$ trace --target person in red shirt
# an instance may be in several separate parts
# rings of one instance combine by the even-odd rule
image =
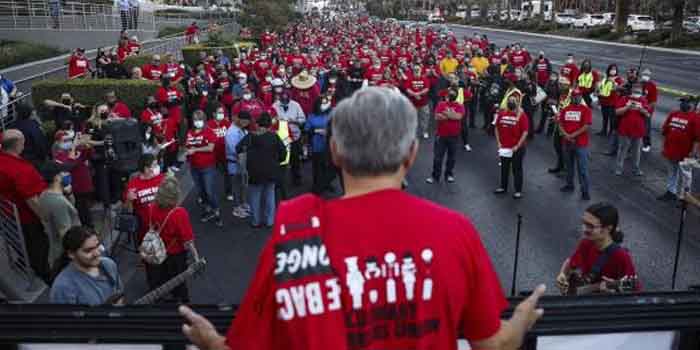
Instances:
[[[580,72],[578,67],[575,62],[573,54],[569,54],[565,63],[560,70],[560,76],[568,78],[574,85],[578,81],[578,77]]]
[[[128,39],[125,38],[121,38],[117,49],[117,55],[118,61],[121,65],[124,61],[130,54],[130,49],[128,45]]]
[[[199,196],[198,201],[204,208],[201,221],[204,222],[215,220],[217,226],[223,227],[223,222],[221,218],[220,213],[217,193],[215,191],[216,162],[215,147],[217,141],[217,137],[212,129],[206,126],[206,116],[204,112],[200,110],[196,110],[193,114],[193,127],[187,134],[185,144],[188,160],[190,164],[191,173],[193,181],[199,192]]]
[[[213,90],[217,91],[217,98],[219,103],[222,104],[227,111],[230,111],[234,103],[233,83],[229,77],[228,72],[224,71],[221,71],[218,76],[218,77],[212,85]]]
[[[384,349],[423,349],[427,343],[436,349],[457,350],[457,337],[464,336],[475,349],[499,348],[499,344],[512,344],[512,348],[518,348],[526,331],[544,311],[536,309],[537,301],[544,291],[543,286],[518,307],[510,320],[500,320],[501,313],[507,306],[500,284],[478,233],[469,220],[461,214],[401,191],[401,183],[417,157],[418,143],[416,139],[417,115],[409,99],[390,89],[368,86],[342,101],[335,110],[330,145],[332,160],[341,167],[345,181],[345,197],[327,201],[312,195],[306,195],[281,203],[270,238],[263,249],[254,277],[226,337],[220,336],[208,321],[184,306],[179,309],[187,321],[182,330],[194,345],[208,349],[270,349],[307,350],[361,348]],[[297,269],[287,257],[301,255],[313,262]],[[404,326],[417,327],[413,337],[393,330]],[[401,321],[391,317],[369,317],[373,315],[392,315],[403,314]],[[385,330],[382,337],[371,336],[376,329]],[[366,152],[379,148],[386,152]],[[378,113],[377,104],[384,106]],[[400,231],[402,239],[394,237]]]
[[[184,77],[184,71],[183,67],[177,61],[177,57],[170,53],[166,55],[168,61],[165,65],[165,74],[170,77],[172,85],[177,85],[181,82]]]
[[[545,56],[543,51],[540,51],[537,60],[535,61],[536,77],[537,83],[540,87],[544,88],[547,84],[547,83],[552,71],[552,66],[550,61]]]
[[[159,185],[155,194],[155,200],[146,206],[147,218],[146,224],[158,232],[166,247],[168,257],[159,265],[145,264],[147,281],[150,289],[155,289],[187,269],[187,253],[192,254],[193,260],[198,262],[199,256],[194,241],[194,235],[188,211],[178,205],[181,195],[180,185],[175,176],[167,176]],[[188,303],[190,299],[186,283],[182,283],[171,292],[171,296],[169,301],[179,303]]]
[[[92,72],[93,70],[90,65],[88,58],[84,55],[84,49],[80,48],[77,48],[74,53],[70,56],[68,64],[68,79],[83,78],[87,78],[88,72]]]
[[[140,52],[141,46],[142,46],[140,42],[139,41],[137,36],[132,36],[128,41],[127,47],[128,47],[129,52],[128,56],[137,56]]]
[[[152,81],[159,81],[165,75],[167,67],[163,64],[161,64],[161,59],[159,55],[153,55],[151,63],[145,65],[141,68],[144,79],[145,78]]]
[[[118,99],[114,91],[110,91],[106,93],[105,98],[107,105],[109,108],[109,113],[111,117],[122,118],[131,118],[132,114],[127,105],[120,101]]]
[[[199,28],[196,22],[192,22],[186,29],[185,33],[186,39],[187,44],[191,44],[196,41],[199,42],[198,38],[196,39],[195,39],[197,36],[199,32]]]
[[[446,99],[438,103],[435,110],[436,128],[436,137],[435,141],[433,167],[431,177],[427,178],[426,182],[430,184],[440,181],[442,173],[442,164],[446,152],[447,158],[445,168],[445,180],[449,183],[453,183],[455,180],[453,171],[456,159],[456,152],[458,145],[462,125],[461,121],[465,113],[465,109],[463,104],[457,101],[458,95],[458,90],[454,88],[449,88]]]
[[[633,174],[636,176],[644,176],[640,168],[641,150],[642,139],[646,132],[646,119],[651,116],[651,109],[646,99],[643,95],[642,85],[634,84],[631,90],[631,95],[619,98],[616,108],[616,114],[619,118],[618,130],[619,140],[620,144],[617,151],[617,163],[615,173],[618,176],[622,176],[624,168],[625,159],[630,148],[632,149],[633,163]]]
[[[36,272],[38,276],[48,283],[50,283],[48,255],[49,242],[40,219],[41,215],[39,204],[39,196],[47,188],[47,184],[33,165],[28,161],[21,158],[25,143],[24,135],[18,129],[8,129],[3,133],[0,147],[0,195],[3,201],[8,201],[16,207],[18,213],[26,248],[32,269]]]
[[[657,84],[651,79],[651,72],[649,69],[645,69],[641,75],[641,81],[644,95],[650,107],[650,116],[646,120],[646,133],[643,139],[643,146],[642,151],[646,153],[651,150],[651,129],[653,116],[658,98]]]
[[[60,131],[56,133],[54,147],[52,151],[53,159],[58,163],[66,166],[70,169],[72,193],[75,199],[75,207],[78,212],[81,222],[84,226],[93,227],[93,222],[90,207],[94,192],[94,187],[92,178],[90,161],[92,158],[93,153],[86,138],[82,136],[80,132],[75,134],[71,131]]]
[[[213,131],[216,137],[216,141],[214,150],[217,168],[222,173],[224,180],[224,186],[226,194],[232,193],[231,177],[227,175],[227,169],[225,136],[231,124],[231,120],[226,110],[228,110],[225,106],[219,105],[215,111],[212,119],[208,120],[207,127]]]
[[[163,77],[161,80],[161,85],[156,92],[156,98],[159,104],[168,108],[169,112],[168,114],[170,118],[174,118],[174,122],[179,123],[182,118],[182,113],[181,106],[183,99],[183,95],[172,82],[169,77]]]
[[[662,134],[664,137],[663,156],[668,160],[668,172],[666,186],[666,192],[657,199],[667,201],[676,199],[680,191],[680,162],[691,155],[694,149],[698,150],[698,143],[700,143],[700,116],[692,111],[692,105],[688,96],[683,96],[680,100],[680,109],[672,111],[668,116],[662,127]]]
[[[320,88],[315,77],[309,74],[304,70],[291,80],[292,89],[291,92],[291,98],[299,103],[306,115],[310,115],[313,111],[314,102],[320,97]]]
[[[523,68],[529,64],[530,60],[530,56],[528,52],[524,50],[522,50],[519,44],[516,44],[513,51],[509,54],[509,61],[514,68]]]
[[[381,81],[383,76],[384,70],[382,66],[381,62],[377,57],[371,66],[367,68],[365,72],[364,79],[368,81],[368,85],[374,86],[378,86],[380,81]]]
[[[495,132],[501,164],[501,186],[494,191],[495,194],[502,194],[507,192],[509,181],[509,176],[512,168],[515,190],[513,196],[516,200],[522,198],[523,176],[523,161],[526,149],[526,140],[529,128],[529,119],[520,106],[519,97],[516,95],[508,98],[507,103],[507,108],[500,110],[497,114],[495,122]]]
[[[140,120],[142,124],[151,126],[153,134],[162,139],[164,128],[163,121],[163,117],[160,111],[160,106],[154,96],[149,96],[146,98],[145,109],[141,113]]]
[[[571,103],[566,107],[560,111],[558,123],[562,141],[562,150],[566,164],[566,185],[560,189],[563,192],[570,192],[574,191],[574,176],[575,168],[578,168],[579,181],[581,192],[581,199],[590,201],[588,165],[589,128],[592,123],[592,113],[590,108],[583,103],[583,93],[579,88],[575,88],[571,94]]]
[[[423,133],[423,138],[428,139],[429,122],[431,114],[429,105],[430,99],[429,93],[432,85],[430,79],[426,76],[422,74],[422,69],[420,65],[414,65],[412,75],[404,84],[404,90],[410,100],[418,112],[418,118],[420,126],[418,131]]]
[[[158,188],[165,178],[165,174],[162,174],[160,165],[156,157],[151,154],[144,154],[139,160],[138,173],[128,181],[123,195],[126,208],[133,212],[138,218],[140,222],[139,229],[137,235],[139,244],[150,227],[148,225],[149,219],[148,207],[155,199]]]
[[[576,271],[593,284],[598,284],[597,292],[614,294],[615,290],[610,290],[606,287],[606,283],[611,283],[626,278],[636,278],[636,271],[631,257],[627,249],[621,247],[624,235],[619,229],[619,216],[618,211],[612,204],[604,203],[597,203],[587,208],[583,215],[582,222],[583,237],[579,242],[573,255],[565,260],[556,279],[562,294],[568,294],[570,275]],[[636,282],[632,290],[639,291],[642,287]]]

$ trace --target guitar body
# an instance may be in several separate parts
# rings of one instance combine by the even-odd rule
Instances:
[[[578,290],[579,288],[589,284],[583,275],[580,269],[574,269],[569,276],[568,283],[568,288],[566,291],[565,295],[572,296],[579,295]]]
[[[638,276],[626,276],[618,280],[605,282],[605,290],[601,290],[601,282],[592,282],[589,276],[585,276],[579,269],[574,269],[569,276],[568,280],[569,284],[568,288],[564,294],[570,296],[595,294],[604,293],[619,293],[630,292],[636,290],[638,281]]]

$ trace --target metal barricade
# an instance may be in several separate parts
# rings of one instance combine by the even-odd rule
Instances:
[[[0,131],[3,131],[9,128],[16,122],[17,118],[16,106],[22,103],[26,103],[31,95],[31,92],[19,95],[14,99],[5,104],[0,105]]]
[[[34,274],[29,261],[21,226],[19,219],[19,214],[16,206],[8,200],[0,197],[0,262],[0,293],[4,294],[4,297],[10,300],[25,301],[29,301],[33,300],[42,293],[46,286],[43,282],[39,281]]]

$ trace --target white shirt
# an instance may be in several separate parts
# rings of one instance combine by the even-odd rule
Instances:
[[[117,0],[118,2],[117,4],[121,12],[122,11],[128,11],[130,8],[130,1],[128,0]]]
[[[295,141],[299,140],[301,136],[301,131],[299,125],[303,124],[306,120],[306,117],[299,103],[293,100],[290,100],[286,111],[282,106],[281,102],[277,101],[273,103],[273,107],[275,110],[279,119],[283,120],[288,122],[292,135],[292,139]]]

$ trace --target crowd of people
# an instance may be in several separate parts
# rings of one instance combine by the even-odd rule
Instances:
[[[515,199],[522,199],[527,143],[535,137],[552,137],[554,167],[548,172],[565,174],[562,192],[573,192],[576,174],[582,201],[591,199],[588,160],[594,108],[600,104],[604,123],[598,135],[608,137],[615,175],[623,176],[628,152],[632,152],[632,175],[641,177],[640,154],[651,148],[650,125],[658,95],[650,71],[631,67],[623,75],[617,65],[610,65],[604,74],[593,70],[589,58],[578,64],[573,56],[557,71],[543,51],[533,56],[517,42],[499,49],[482,34],[462,38],[427,27],[410,27],[350,18],[298,23],[279,33],[263,32],[259,48],[242,49],[239,57],[201,52],[199,62],[190,68],[169,54],[164,62],[156,54],[148,64],[134,69],[130,78],[158,81],[160,86],[153,96],[144,96],[143,110],[138,116],[111,91],[102,102],[88,107],[66,92],[44,103],[57,127],[54,135],[43,136],[33,110],[22,109],[19,127],[4,131],[0,153],[0,195],[17,205],[33,270],[52,285],[53,302],[99,305],[123,288],[115,263],[104,256],[90,211],[94,203],[134,213],[137,243],[160,237],[164,261],[140,244],[149,286],[152,290],[186,269],[188,256],[198,257],[190,213],[179,205],[182,190],[175,175],[188,168],[195,187],[201,222],[223,228],[222,201],[233,202],[233,215],[254,227],[273,229],[273,237],[263,251],[259,267],[227,340],[231,348],[326,348],[411,344],[428,338],[432,345],[456,338],[458,329],[480,349],[518,343],[541,312],[534,309],[542,288],[520,306],[509,323],[499,321],[506,300],[476,231],[465,217],[401,192],[405,175],[417,157],[419,140],[433,139],[434,162],[426,183],[458,181],[454,170],[458,149],[498,154],[501,178],[494,193],[507,194],[512,173]],[[601,203],[590,206],[583,215],[584,238],[556,280],[566,290],[570,271],[580,269],[604,290],[606,283],[636,274],[629,252],[619,246],[618,212],[612,205]],[[674,199],[678,193],[679,162],[699,150],[700,120],[694,100],[687,96],[663,123],[663,154],[669,164],[668,185],[660,200]],[[191,322],[184,332],[204,348],[224,348],[224,341],[207,322],[187,308],[182,311]],[[110,77],[110,66],[139,51],[138,41],[123,35],[115,52],[98,54],[95,76]],[[478,125],[496,140],[494,148],[473,150],[469,142],[470,131]],[[80,49],[70,59],[69,78],[87,75],[93,67]],[[310,195],[290,200],[290,186],[304,185],[303,161],[311,160]],[[386,328],[395,312],[401,315],[405,332]],[[171,300],[189,302],[189,294],[184,284],[172,293]],[[318,196],[344,193],[341,200],[325,202]],[[120,146],[123,140],[138,140],[138,150]],[[364,323],[386,327],[368,334]],[[219,180],[225,183],[223,195],[215,189]],[[407,309],[387,309],[400,303]],[[315,337],[303,336],[314,329]],[[400,240],[391,233],[402,232]]]

